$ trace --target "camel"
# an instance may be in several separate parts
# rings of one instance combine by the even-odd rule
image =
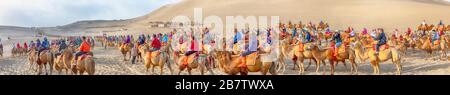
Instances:
[[[346,60],[349,60],[352,66],[351,69],[351,74],[358,74],[356,61],[355,60],[356,58],[355,51],[348,47],[347,44],[342,44],[342,45],[338,47],[338,52],[337,56],[333,56],[335,55],[334,48],[330,48],[328,49],[330,53],[327,53],[327,57],[329,62],[330,62],[331,70],[331,75],[335,74],[334,73],[335,65],[336,67],[338,63],[341,62],[346,66],[345,63]],[[349,42],[351,42],[350,40]]]
[[[79,56],[78,60],[75,66],[70,68],[72,69],[72,70],[75,75],[79,74],[82,75],[83,75],[85,71],[86,73],[87,71],[88,75],[94,75],[95,73],[95,63],[94,59],[93,55],[94,56],[92,52],[87,53],[89,54],[85,54],[81,56]],[[76,58],[72,58],[71,64],[72,63],[73,63],[75,59]]]
[[[403,46],[402,46],[398,49],[402,52],[403,52],[404,55],[406,55],[408,51],[409,48],[411,48],[413,52],[415,52],[414,50],[416,46],[416,42],[417,40],[412,38],[411,36],[405,35],[404,41],[402,45],[405,45]]]
[[[131,57],[131,51],[132,44],[131,43],[129,44],[124,44],[120,45],[119,49],[123,56],[123,60],[126,61],[127,61],[126,56],[127,58],[127,54],[130,55],[129,57]]]
[[[308,29],[312,31],[315,30],[317,30],[317,27],[316,26],[312,24],[309,24],[305,27]]]
[[[399,75],[401,74],[402,69],[401,60],[401,56],[399,51],[395,48],[386,48],[390,46],[381,46],[385,48],[384,49],[383,50],[380,46],[380,51],[378,55],[375,54],[376,52],[373,48],[372,44],[368,44],[366,45],[362,43],[362,42],[358,40],[356,43],[354,47],[356,56],[362,61],[360,62],[364,62],[368,59],[369,59],[373,69],[373,73],[377,75],[381,74],[380,73],[380,63],[385,62],[389,60],[391,60],[393,64],[394,64],[397,66],[397,70],[396,74]],[[377,43],[376,41],[373,43]],[[370,47],[367,47],[368,46]]]
[[[403,39],[403,40],[398,39],[398,41],[397,39],[394,45],[395,45],[395,46],[399,51],[400,52],[404,55],[406,55],[408,46],[409,41],[408,43],[407,40]]]
[[[434,27],[434,25],[427,25],[429,24],[421,25],[423,24],[419,25],[417,30],[422,31],[431,31]]]
[[[450,25],[449,24],[446,28],[446,31],[450,31]]]
[[[60,55],[55,58],[55,64],[53,68],[61,74],[62,70],[65,70],[66,74],[67,76],[68,74],[68,73],[71,68],[71,61],[73,58],[74,57],[73,54],[75,51],[74,47],[70,46],[68,46],[68,47],[64,49]]]
[[[219,65],[219,67],[223,68],[223,70],[226,74],[231,75],[237,75],[238,73],[241,75],[248,75],[248,72],[261,72],[263,76],[267,74],[267,71],[273,75],[277,75],[276,70],[274,63],[275,62],[262,62],[259,53],[260,51],[254,53],[247,56],[246,58],[247,62],[243,64],[246,64],[246,66],[241,66],[239,65],[243,62],[242,61],[241,57],[236,55],[232,55],[232,53],[227,51],[217,51],[216,53],[216,57],[218,61]]]
[[[37,55],[37,52],[35,47],[31,48],[30,47],[30,51],[28,55],[28,59],[30,67],[29,66],[30,70],[33,69],[36,71],[36,70],[37,69],[33,68],[36,63],[34,62],[37,62],[37,57],[36,59]]]
[[[11,51],[11,55],[14,57],[23,56],[27,54],[24,54],[28,52],[27,51],[25,48],[19,48],[13,47],[13,49]]]
[[[318,37],[319,45],[321,45],[321,41],[322,39],[326,41],[327,42],[329,42],[332,37],[333,33],[334,32],[325,32],[325,34],[322,32],[318,32]]]
[[[319,24],[317,27],[318,30],[321,31],[322,31],[328,28],[329,27],[328,23],[322,23],[324,22],[320,23]]]
[[[297,28],[302,29],[306,26],[305,25],[301,23],[303,22],[299,22],[296,27]]]
[[[437,41],[434,43],[431,42],[431,37],[427,36],[419,40],[421,41],[417,42],[417,46],[418,48],[423,50],[428,53],[429,58],[431,58],[433,53],[433,51],[441,51],[441,54],[443,54],[439,57],[443,58],[441,57],[445,57],[447,56],[446,53],[447,44],[445,39],[442,37]]]
[[[180,75],[180,73],[186,69],[187,69],[188,74],[191,75],[191,71],[194,69],[198,69],[200,71],[201,75],[204,75],[205,71],[209,71],[210,73],[214,74],[210,65],[208,67],[207,64],[210,64],[211,61],[210,60],[212,52],[213,52],[212,48],[207,48],[207,50],[198,52],[190,55],[189,56],[185,56],[183,53],[180,58],[180,55],[175,55],[176,57],[180,59],[174,59],[178,62],[179,68],[178,68],[179,70],[178,75]],[[204,45],[200,45],[204,48],[206,46]]]
[[[324,68],[323,67],[323,71],[324,75],[326,71],[325,69],[326,63],[325,65],[325,60],[328,59],[328,55],[332,52],[330,50],[326,49],[318,49],[320,48],[316,45],[310,45],[311,52],[314,58],[315,62],[317,62],[316,71],[320,68],[320,64],[323,64]]]
[[[308,46],[312,43],[308,43],[306,44],[302,44],[290,46],[284,47],[289,49],[285,49],[291,51],[285,51],[288,57],[288,58],[292,59],[294,63],[294,67],[298,65],[300,69],[299,70],[299,74],[304,74],[304,71],[309,68],[309,67],[311,64],[311,60],[314,61],[316,61],[313,56],[311,52],[311,50],[304,48],[306,47],[310,47]],[[308,65],[306,69],[305,69],[303,64],[305,59],[310,59],[309,65]],[[318,68],[320,68],[320,63],[319,65],[317,61],[316,63],[316,72],[318,72]],[[300,61],[300,64],[297,64],[298,61]]]
[[[145,45],[141,47],[140,50],[144,55],[143,60],[144,58],[144,65],[146,69],[146,71],[147,73],[150,67],[152,69],[152,73],[154,73],[154,68],[157,66],[161,67],[160,68],[160,74],[161,76],[164,72],[164,65],[167,65],[172,75],[173,73],[173,71],[170,63],[169,62],[169,56],[168,56],[170,48],[170,45],[163,46],[159,51],[156,51],[152,52],[148,51],[149,49],[148,45]]]
[[[43,67],[46,73],[47,74],[48,74],[47,69],[47,65],[49,65],[50,70],[50,74],[52,74],[53,68],[52,69],[53,65],[54,59],[53,53],[49,50],[43,50],[40,54],[40,56],[38,58],[36,64],[37,62],[38,68],[38,74],[39,76],[42,72],[42,69]]]

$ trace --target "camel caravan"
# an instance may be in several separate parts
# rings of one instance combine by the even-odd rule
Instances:
[[[258,28],[254,29],[246,28],[240,29],[234,28],[232,41],[211,32],[207,27],[202,28],[176,29],[166,34],[142,35],[138,35],[136,40],[130,35],[102,37],[110,43],[114,42],[123,56],[123,61],[131,60],[133,64],[135,61],[143,63],[147,73],[150,68],[153,74],[155,67],[160,70],[159,75],[165,74],[163,68],[169,68],[170,74],[174,74],[173,65],[178,66],[178,75],[182,72],[186,71],[190,76],[194,70],[198,72],[202,75],[206,73],[214,74],[213,69],[218,69],[222,72],[229,75],[247,75],[252,72],[258,72],[264,75],[270,74],[275,75],[284,74],[288,65],[286,59],[293,62],[293,70],[298,69],[298,74],[303,75],[314,62],[316,66],[315,72],[329,73],[333,75],[339,63],[347,67],[345,63],[350,62],[351,67],[349,71],[352,74],[358,74],[358,64],[369,62],[373,69],[373,74],[379,75],[381,71],[380,67],[381,63],[393,63],[396,67],[396,74],[400,76],[402,69],[402,61],[406,56],[407,52],[412,51],[417,52],[416,50],[424,51],[429,54],[427,58],[433,58],[433,51],[440,53],[439,59],[445,60],[448,58],[446,54],[447,50],[450,45],[450,36],[444,34],[450,27],[445,25],[441,22],[437,26],[429,25],[424,22],[414,31],[410,27],[403,35],[396,29],[389,37],[383,28],[378,28],[371,31],[365,28],[362,32],[358,32],[349,26],[347,30],[330,30],[329,24],[322,21],[317,24],[310,23],[304,24],[301,22],[295,23],[290,22],[286,23],[281,23],[276,27],[269,27],[265,29]],[[331,71],[326,71],[327,63],[328,63]],[[274,38],[280,38],[276,44]],[[304,66],[304,62],[309,62],[308,66]]]
[[[75,75],[82,75],[86,72],[89,75],[95,75],[95,62],[91,50],[94,44],[92,37],[68,37],[64,39],[51,40],[51,41],[44,37],[42,41],[40,39],[36,39],[36,41],[30,41],[29,45],[24,44],[24,51],[26,52],[23,54],[28,56],[29,69],[36,72],[39,75],[43,74],[50,75],[56,70],[59,75],[64,71],[66,75],[72,74]],[[18,52],[14,48],[20,50],[19,44],[11,50]],[[11,55],[15,57],[15,54]],[[68,45],[66,41],[69,43]]]
[[[366,63],[370,63],[373,71],[369,71],[376,75],[382,74],[380,65],[391,63],[395,65],[397,75],[402,74],[402,64],[408,55],[419,52],[426,52],[426,60],[448,60],[447,52],[450,46],[450,35],[446,34],[450,29],[450,25],[446,25],[441,21],[438,25],[428,24],[424,21],[415,28],[408,28],[404,33],[397,29],[388,34],[383,28],[369,29],[365,28],[360,32],[351,27],[341,30],[331,30],[328,23],[321,21],[318,23],[312,23],[292,22],[290,21],[286,23],[280,23],[276,26],[270,26],[266,28],[235,28],[229,32],[232,36],[228,37],[217,34],[206,27],[177,28],[168,33],[147,35],[107,35],[91,37],[71,37],[50,41],[46,38],[42,41],[38,40],[22,47],[18,43],[10,53],[14,56],[28,56],[30,66],[30,70],[34,70],[39,74],[45,73],[50,75],[54,70],[59,74],[74,75],[87,73],[89,75],[95,75],[95,65],[94,54],[90,51],[93,49],[95,41],[100,42],[104,50],[112,48],[121,54],[119,60],[123,60],[123,65],[129,62],[132,64],[137,64],[141,63],[146,74],[155,74],[155,68],[159,71],[158,75],[168,74],[172,75],[175,74],[179,75],[185,72],[188,74],[213,75],[221,72],[228,75],[247,75],[256,73],[263,75],[283,75],[287,69],[295,70],[296,74],[302,75],[307,74],[311,64],[316,65],[313,72],[334,75],[336,67],[341,64],[351,74],[358,75],[358,65]],[[0,43],[0,54],[2,54],[2,48]],[[349,61],[350,69],[346,68]]]

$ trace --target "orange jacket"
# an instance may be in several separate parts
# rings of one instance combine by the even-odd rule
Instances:
[[[90,52],[90,45],[85,41],[83,41],[80,47],[80,51],[83,52]]]

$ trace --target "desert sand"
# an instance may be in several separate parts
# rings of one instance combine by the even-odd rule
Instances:
[[[193,13],[193,8],[203,8],[203,16],[216,15],[224,18],[226,16],[279,16],[283,22],[291,21],[294,22],[302,21],[306,23],[310,21],[317,23],[322,20],[329,23],[332,29],[344,29],[350,26],[359,31],[363,28],[385,28],[388,32],[397,29],[404,31],[409,27],[415,27],[424,20],[431,24],[437,24],[439,20],[443,20],[445,24],[450,24],[450,4],[440,0],[183,0],[181,2],[164,6],[159,9],[140,17],[123,20],[99,21],[80,21],[68,25],[53,27],[40,27],[40,29],[48,35],[70,36],[79,35],[88,35],[93,36],[105,33],[109,35],[148,34],[171,31],[169,28],[151,28],[149,22],[160,21],[170,21],[173,16],[184,15],[192,17]],[[34,37],[36,33],[28,27],[0,26],[0,37],[5,48],[6,55],[0,58],[0,75],[35,75],[36,73],[29,69],[29,66],[26,57],[10,57],[10,49],[18,42],[22,43],[31,41],[42,37]],[[142,75],[151,74],[145,72],[142,63],[132,64],[121,60],[122,57],[117,48],[110,48],[106,49],[100,48],[94,49],[97,72],[98,75]],[[424,51],[418,51],[413,54],[410,50],[402,62],[404,75],[450,75],[450,61],[442,60],[427,60]],[[381,74],[386,75],[391,75],[395,74],[395,66],[390,62],[381,64]],[[369,63],[358,62],[359,66],[358,70],[360,75],[372,75],[372,69]],[[350,74],[350,64],[348,63],[346,68],[341,63],[336,69],[336,75],[346,75]],[[288,62],[288,70],[283,74],[292,75],[297,74],[297,70],[292,70],[292,63],[289,59],[285,61]],[[314,72],[315,65],[313,65],[306,72],[307,75],[321,75],[323,74]],[[225,74],[214,68],[214,73],[220,75]],[[166,75],[169,74],[169,70],[165,67]],[[159,73],[159,69],[155,69],[155,73]],[[8,41],[7,37],[13,38]],[[193,74],[200,74],[197,71]],[[254,75],[260,73],[250,73]],[[183,75],[188,74],[184,71]],[[329,71],[329,66],[326,70]]]

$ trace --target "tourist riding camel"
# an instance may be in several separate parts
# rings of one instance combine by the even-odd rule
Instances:
[[[75,55],[74,61],[72,65],[76,65],[78,60],[78,57],[82,55],[87,54],[90,52],[91,47],[89,43],[87,41],[86,37],[83,36],[82,38],[82,42],[79,48],[79,51],[76,53],[75,53],[74,57]]]
[[[383,29],[378,29],[377,33],[378,35],[375,40],[378,40],[378,43],[376,45],[376,53],[374,54],[379,54],[379,52],[380,46],[385,45],[387,43],[387,39]]]
[[[40,43],[39,38],[37,42],[38,42],[38,46],[39,46],[38,49],[38,59],[39,57],[41,52],[45,50],[49,50],[50,44],[47,38],[45,36],[44,39],[40,45],[39,43]]]
[[[331,39],[335,42],[334,45],[334,54],[333,52],[334,55],[332,56],[337,56],[338,54],[338,50],[340,46],[341,44],[342,46],[342,40],[341,35],[339,31],[336,31],[334,34],[333,39]]]
[[[161,42],[160,42],[159,38],[156,37],[156,35],[153,35],[153,40],[151,44],[152,49],[151,47],[150,52],[152,52],[160,50],[161,46]]]

